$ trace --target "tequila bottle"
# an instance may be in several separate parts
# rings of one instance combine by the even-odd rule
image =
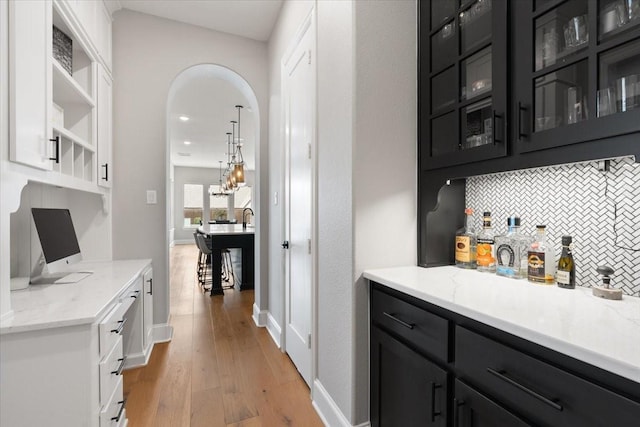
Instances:
[[[456,232],[455,241],[455,262],[457,267],[471,269],[476,269],[476,249],[477,237],[473,226],[472,219],[473,210],[469,208],[465,209],[466,216],[465,221],[465,226]]]
[[[556,278],[557,285],[562,288],[573,289],[575,288],[575,264],[572,252],[572,236],[562,236],[562,244],[563,248],[558,264]]]
[[[548,243],[545,234],[546,225],[538,225],[535,240],[531,244],[528,251],[527,272],[527,277],[529,281],[538,283],[553,284],[555,281],[555,271],[556,267],[555,260],[555,252],[553,246]]]
[[[496,272],[495,246],[495,233],[493,228],[491,225],[491,212],[483,212],[483,228],[477,237],[477,267],[478,271],[489,272]]]
[[[496,255],[496,273],[501,276],[521,279],[527,277],[527,252],[529,247],[532,242],[532,237],[524,235],[520,232],[520,218],[516,216],[512,216],[508,218],[508,230],[506,234],[495,237]]]

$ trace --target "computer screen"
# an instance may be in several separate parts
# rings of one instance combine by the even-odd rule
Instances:
[[[37,208],[31,208],[35,225],[49,273],[56,273],[62,271],[69,264],[77,262],[82,260],[80,249],[69,209]]]

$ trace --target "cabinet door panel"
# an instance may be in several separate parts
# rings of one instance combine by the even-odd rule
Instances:
[[[530,425],[525,422],[499,405],[458,380],[455,381],[454,418],[454,427],[525,427]]]
[[[51,3],[47,1],[10,1],[9,6],[9,16],[10,112],[10,160],[45,170],[51,170],[54,162],[49,158],[54,156],[53,145],[49,142],[50,128],[48,117],[47,100],[51,98],[51,75],[49,64],[51,53]]]
[[[371,327],[371,421],[373,427],[447,426],[447,373],[428,360],[375,327]]]

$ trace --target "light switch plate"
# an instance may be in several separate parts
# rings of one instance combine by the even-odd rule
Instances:
[[[157,204],[157,194],[155,190],[147,190],[146,193],[146,198],[147,204]]]

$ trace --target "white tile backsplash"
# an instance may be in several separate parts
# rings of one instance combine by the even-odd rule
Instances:
[[[521,216],[523,233],[534,234],[536,224],[546,224],[549,240],[555,244],[556,258],[561,254],[561,235],[573,235],[577,285],[590,286],[601,281],[595,270],[598,265],[608,265],[616,270],[611,282],[626,294],[638,297],[640,293],[640,165],[629,158],[611,160],[608,172],[599,171],[599,162],[589,162],[479,176],[467,178],[466,193],[466,205],[474,209],[474,215],[477,231],[482,227],[482,212],[488,210],[492,212],[492,221],[497,233],[506,233],[506,221],[511,214]]]

